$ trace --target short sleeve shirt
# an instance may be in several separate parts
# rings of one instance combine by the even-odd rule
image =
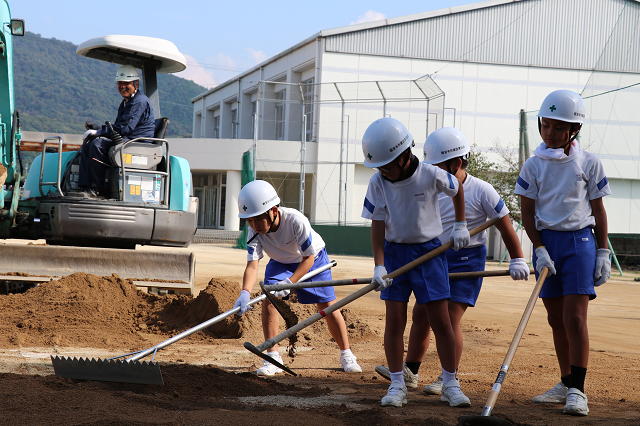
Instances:
[[[501,218],[509,214],[509,211],[501,197],[493,187],[493,186],[485,181],[468,174],[463,184],[465,203],[465,215],[467,222],[468,229],[472,229],[483,224],[488,219]],[[442,220],[443,232],[439,239],[444,242],[449,241],[455,220],[455,212],[451,198],[444,195],[440,194],[438,198]],[[487,238],[486,230],[472,237],[468,247],[474,247],[486,244]]]
[[[601,162],[596,155],[577,148],[570,156],[555,160],[549,160],[534,156],[529,158],[525,163],[517,180],[514,193],[535,200],[535,222],[537,230],[546,229],[560,231],[575,231],[595,225],[595,219],[592,215],[590,201],[611,194],[610,187]]]
[[[438,194],[443,193],[450,197],[456,196],[458,189],[458,179],[438,167],[421,162],[412,176],[405,180],[393,183],[384,179],[379,171],[371,177],[364,202],[362,217],[371,220],[380,220],[385,222],[385,239],[390,242],[401,243],[421,243],[429,241],[439,236],[442,232],[442,227],[438,199]]]
[[[247,261],[263,259],[265,252],[271,259],[284,264],[300,263],[304,257],[315,256],[325,247],[325,243],[319,234],[313,230],[308,219],[300,212],[292,208],[279,207],[280,223],[277,231],[270,233],[258,235],[247,247],[248,252]],[[256,234],[250,227],[248,235],[249,240]]]

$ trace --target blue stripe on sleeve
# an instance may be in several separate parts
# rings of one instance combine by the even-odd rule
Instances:
[[[301,251],[304,252],[307,250],[312,243],[312,234],[310,231],[310,234],[308,238],[301,246]]]
[[[247,247],[249,255],[253,255],[254,253],[254,248],[253,246],[249,246]]]
[[[453,183],[451,174],[448,174],[448,177],[451,190],[452,189],[456,188],[455,187]]]
[[[497,212],[495,213],[500,213],[504,206],[504,202],[501,197],[498,202],[497,204],[494,208],[494,210]]]
[[[605,176],[597,185],[598,190],[600,190],[601,191],[608,183],[607,177]]]
[[[519,176],[517,180],[517,184],[519,185],[526,190],[528,189],[529,185],[530,184],[523,180],[521,176]]]
[[[373,214],[375,207],[365,196],[364,205],[364,207],[372,214]]]

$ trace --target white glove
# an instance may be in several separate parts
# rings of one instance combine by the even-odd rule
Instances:
[[[89,129],[83,135],[83,141],[87,139],[87,137],[95,135],[97,132],[97,130]]]
[[[248,306],[247,304],[250,300],[250,294],[247,290],[242,290],[240,295],[234,305],[234,309],[239,306],[240,310],[237,314],[236,312],[237,315],[241,315],[245,313],[247,311],[253,308],[253,306]]]
[[[513,258],[510,262],[509,270],[512,280],[528,280],[530,273],[530,269],[527,263],[524,258]]]
[[[611,264],[610,255],[611,253],[609,249],[597,249],[596,261],[596,265],[594,273],[595,286],[599,286],[603,284],[607,281],[610,276],[611,272]]]
[[[547,267],[550,274],[555,275],[556,271],[554,264],[550,257],[548,252],[544,246],[541,246],[537,248],[536,247],[535,251],[537,258],[536,267],[536,271],[541,274],[543,267]]]
[[[282,298],[286,297],[290,294],[290,290],[288,289],[284,289],[286,290],[281,290],[272,292],[272,293],[275,297]],[[292,284],[292,283],[289,278],[286,279],[277,283],[278,284]]]
[[[382,265],[377,265],[374,269],[374,274],[372,282],[378,283],[378,287],[374,291],[380,291],[392,284],[392,279],[389,278],[385,279],[382,278],[387,274],[386,268]]]
[[[453,229],[451,233],[450,238],[454,243],[454,250],[456,251],[469,245],[470,241],[470,235],[467,228],[467,221],[461,221],[459,222],[454,222]]]

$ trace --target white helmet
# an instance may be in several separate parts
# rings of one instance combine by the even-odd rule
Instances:
[[[242,188],[238,197],[239,218],[248,218],[260,215],[266,212],[273,207],[280,203],[280,199],[272,185],[265,181],[257,180],[248,183]]]
[[[388,117],[384,117],[375,121],[368,127],[363,136],[362,145],[365,166],[371,168],[379,167],[390,163],[406,150],[414,145],[412,136],[404,125],[396,119]]]
[[[543,118],[549,118],[571,123],[576,123],[583,124],[585,117],[585,105],[583,100],[578,93],[568,90],[558,90],[549,94],[543,101],[537,116]]]
[[[138,80],[140,79],[137,69],[131,65],[122,65],[118,70],[116,76],[115,81],[124,81],[126,82]]]
[[[434,131],[428,136],[424,145],[424,162],[428,164],[437,164],[458,157],[468,158],[470,150],[469,145],[463,133],[458,129],[451,127],[444,127]]]

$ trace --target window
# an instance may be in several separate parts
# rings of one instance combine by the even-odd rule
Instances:
[[[237,139],[237,128],[238,130],[237,121],[237,109],[233,109],[232,111],[231,109],[231,138],[233,139]]]
[[[213,138],[220,138],[220,116],[218,115],[213,118]]]
[[[306,141],[313,141],[313,124],[314,102],[314,78],[312,78],[301,83],[303,84],[302,88],[304,99],[304,106],[306,121],[305,134],[306,132]]]
[[[257,108],[257,101],[253,101],[255,102],[251,102],[251,112],[252,128],[251,139],[255,139],[255,133]]]
[[[276,104],[275,105],[275,140],[284,140],[285,115],[285,101],[284,103],[285,95],[285,90],[283,90],[275,93]]]

